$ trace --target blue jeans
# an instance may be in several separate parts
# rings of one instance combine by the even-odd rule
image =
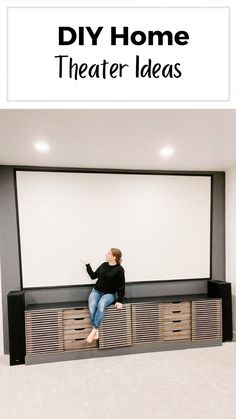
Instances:
[[[105,294],[105,293],[98,291],[93,288],[90,294],[88,299],[88,303],[90,314],[90,316],[93,327],[98,328],[105,315],[105,308],[114,302],[116,298],[116,293]]]

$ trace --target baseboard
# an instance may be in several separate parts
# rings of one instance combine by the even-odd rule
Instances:
[[[236,342],[236,331],[233,331],[233,337],[232,341],[235,342]]]

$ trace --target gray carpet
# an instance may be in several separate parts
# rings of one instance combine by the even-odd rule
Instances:
[[[0,415],[1,419],[105,419],[127,418],[132,419],[160,418],[177,419],[236,419],[236,342],[228,342],[219,347],[202,348],[150,353],[51,363],[50,364],[9,366],[9,360],[7,355],[0,357]]]

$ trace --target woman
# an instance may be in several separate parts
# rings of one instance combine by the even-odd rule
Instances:
[[[116,248],[111,248],[106,254],[106,261],[99,266],[94,273],[88,261],[82,261],[86,266],[87,271],[92,280],[98,278],[98,279],[88,298],[88,303],[91,321],[93,328],[87,338],[87,342],[90,343],[95,339],[95,340],[99,338],[99,326],[104,317],[105,312],[105,308],[111,304],[116,300],[115,305],[116,309],[122,309],[123,305],[122,304],[123,298],[125,294],[125,273],[124,269],[121,265],[121,260],[122,254],[120,250]],[[117,292],[117,298],[115,297]]]

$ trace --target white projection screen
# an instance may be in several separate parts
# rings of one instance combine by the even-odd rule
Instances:
[[[88,275],[80,259],[87,259],[94,270],[104,261],[106,251],[112,247],[121,248],[123,255],[123,265],[126,275],[126,282],[175,280],[209,278],[210,274],[211,180],[211,176],[114,173],[100,173],[32,171],[17,170],[16,175],[23,288],[76,285],[83,284],[95,284]]]

